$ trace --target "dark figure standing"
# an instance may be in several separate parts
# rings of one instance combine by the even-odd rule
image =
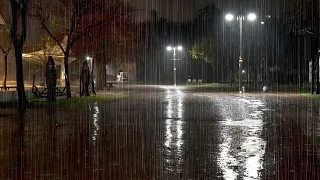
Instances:
[[[47,97],[47,101],[50,102],[55,102],[56,100],[56,87],[57,73],[56,66],[52,57],[53,56],[49,56],[46,65],[46,83],[48,92]]]
[[[81,96],[83,95],[88,96],[90,96],[89,90],[90,76],[90,69],[87,63],[87,61],[84,61],[83,64],[81,71],[81,75],[80,76],[82,85],[82,89]]]

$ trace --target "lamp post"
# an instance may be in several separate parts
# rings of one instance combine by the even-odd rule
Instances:
[[[239,74],[238,72],[239,78],[239,92],[241,93],[242,87],[241,89],[242,83],[242,72],[243,54],[242,36],[243,28],[243,21],[245,20],[245,16],[241,15],[239,15],[236,18],[238,22],[239,20],[240,34],[240,43],[239,64]],[[256,15],[254,13],[250,13],[249,15],[248,13],[247,19],[250,21],[254,21],[256,19]],[[234,17],[234,15],[232,14],[227,14],[225,17],[226,20],[229,21],[233,21]]]
[[[175,61],[178,60],[182,60],[180,59],[176,59],[176,50],[181,51],[182,51],[182,46],[174,47],[168,46],[167,49],[167,51],[169,51],[173,50],[173,59],[170,60],[173,60],[174,66],[174,78],[173,76],[174,82],[174,86],[176,86],[176,66]]]
[[[94,89],[95,84],[94,86],[95,82],[94,71],[93,66],[94,66],[93,62],[93,58],[88,56],[87,55],[86,59],[88,62],[91,72],[90,74],[91,82],[92,93],[96,94],[95,93],[95,87]]]

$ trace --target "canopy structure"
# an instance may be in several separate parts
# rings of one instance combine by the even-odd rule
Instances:
[[[4,20],[4,19],[0,13],[0,25],[6,25],[5,21]]]
[[[57,45],[56,45],[46,49],[28,53],[24,53],[22,54],[23,60],[33,63],[40,64],[42,65],[46,63],[45,62],[48,56],[52,56],[57,66],[58,65],[63,65],[64,58],[64,54],[60,47]],[[76,59],[71,52],[70,55],[68,63],[75,61]],[[62,47],[66,47],[67,37],[66,35],[65,37],[62,43],[61,42]]]
[[[61,66],[61,73],[60,75],[61,79],[64,79],[64,54],[60,47],[57,45],[56,45],[46,49],[28,53],[23,53],[22,56],[24,61],[28,61],[28,62],[37,64],[41,65],[45,65],[46,60],[48,56],[52,56],[56,65],[59,66]],[[70,54],[71,57],[68,58],[68,63],[70,63],[76,60],[71,51]],[[61,42],[62,47],[66,47],[67,37],[66,35],[65,37],[62,43]]]

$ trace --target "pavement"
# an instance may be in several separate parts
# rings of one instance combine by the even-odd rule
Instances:
[[[320,179],[320,104],[318,98],[302,97],[292,93],[230,93],[212,92],[197,87],[195,92],[192,87],[156,86],[131,85],[113,88],[114,92],[129,92],[130,97],[105,103],[95,103],[85,106],[73,106],[66,109],[30,109],[22,116],[15,115],[0,117],[0,179],[93,179],[205,179],[300,179]]]

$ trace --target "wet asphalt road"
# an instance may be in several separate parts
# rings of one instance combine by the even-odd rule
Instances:
[[[190,91],[186,88],[167,86],[138,86],[127,89],[121,89],[130,91],[130,98],[106,103],[95,103],[88,106],[72,107],[65,109],[36,109],[28,110],[23,118],[25,124],[19,124],[17,115],[10,117],[0,117],[0,179],[83,179],[229,179],[320,179],[320,139],[319,100],[314,98],[299,97],[292,94],[249,94],[196,92]]]

